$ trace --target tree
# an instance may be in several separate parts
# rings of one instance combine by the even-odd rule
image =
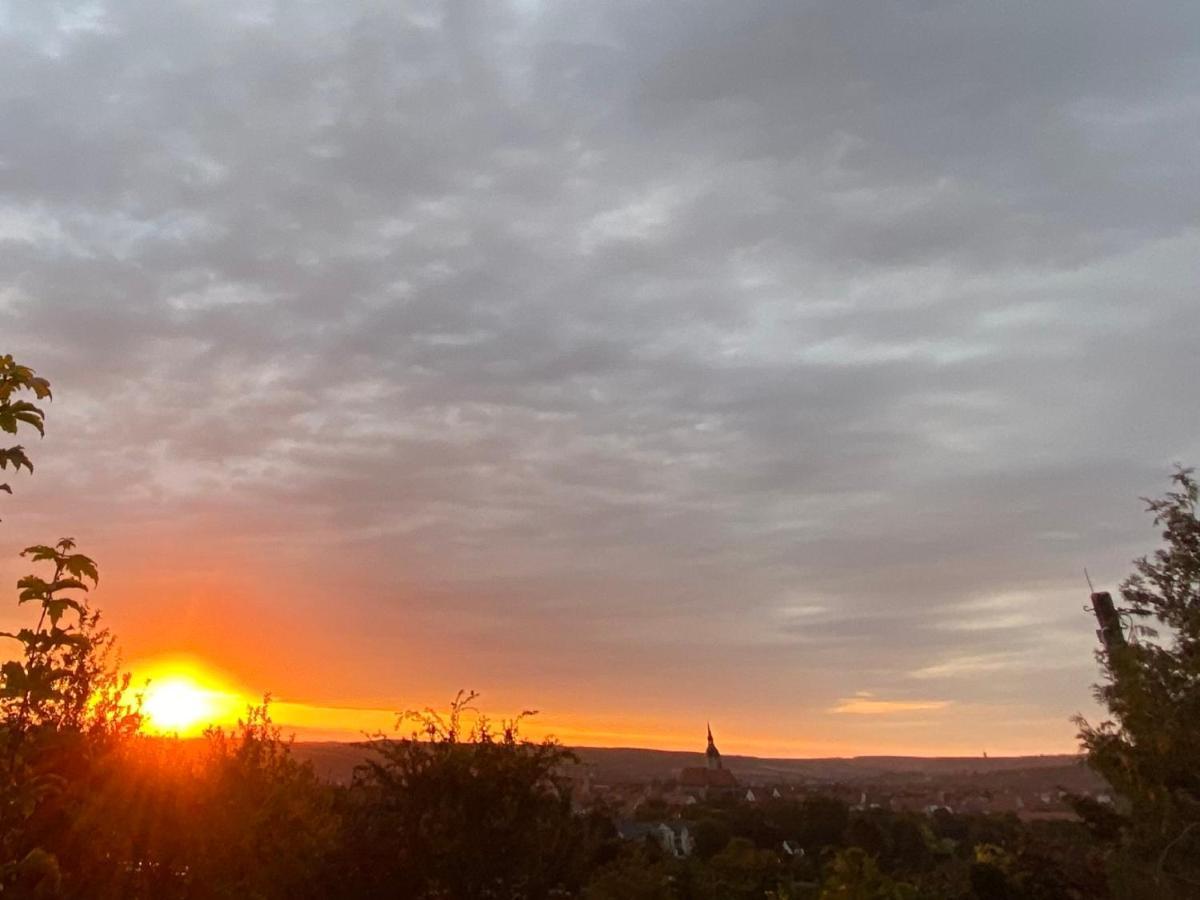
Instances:
[[[673,889],[676,879],[672,871],[673,863],[648,857],[639,846],[593,873],[582,893],[584,900],[673,900],[678,896]]]
[[[290,740],[285,739],[270,717],[268,696],[259,706],[252,706],[231,733],[217,727],[209,728],[197,765],[200,788],[192,817],[202,825],[186,852],[187,890],[179,896],[226,898],[296,898],[328,896],[317,881],[336,843],[339,824],[333,809],[333,791],[319,781],[311,765],[294,758]]]
[[[558,773],[560,766],[575,757],[551,739],[537,744],[519,737],[519,719],[503,723],[497,731],[482,714],[470,725],[464,720],[476,695],[459,693],[446,716],[431,710],[408,714],[401,720],[416,723],[411,735],[402,739],[381,738],[368,745],[373,757],[357,771],[346,804],[347,829],[342,890],[355,897],[474,898],[545,898],[564,888],[576,889],[583,881],[583,863],[588,845],[584,821],[571,814],[569,785]]]
[[[932,855],[923,825],[915,822],[911,816],[903,815],[894,819],[890,826],[888,839],[890,849],[889,857],[895,868],[904,872],[921,872],[929,866]]]
[[[695,856],[703,860],[708,860],[724,849],[731,839],[731,832],[727,824],[720,819],[710,817],[698,820],[692,830]]]
[[[772,851],[759,849],[747,838],[734,837],[708,864],[712,898],[724,900],[749,900],[763,897],[778,884],[781,873],[781,866],[777,854]]]
[[[70,808],[70,786],[86,779],[93,765],[117,740],[134,732],[141,722],[137,709],[123,700],[128,680],[118,678],[107,662],[111,639],[86,601],[87,584],[99,581],[96,563],[76,550],[74,542],[66,537],[55,544],[29,546],[22,555],[52,567],[49,579],[33,573],[18,580],[18,604],[34,603],[40,608],[35,626],[0,635],[20,643],[20,656],[0,665],[0,886],[26,884],[31,866],[40,874],[35,889],[44,893],[60,883],[59,862],[51,850],[66,835],[72,822],[63,810]]]
[[[64,888],[63,855],[57,852],[78,836],[78,806],[94,776],[112,750],[136,731],[140,724],[138,701],[127,702],[128,676],[118,674],[113,658],[114,640],[86,599],[89,586],[97,584],[99,575],[95,560],[76,551],[74,540],[65,537],[54,544],[29,546],[21,555],[51,567],[48,578],[34,572],[18,580],[18,605],[33,604],[39,609],[35,626],[0,634],[20,644],[19,655],[0,666],[0,890],[11,896],[57,896]],[[0,357],[0,430],[14,435],[25,425],[44,435],[44,410],[20,395],[31,394],[36,401],[51,399],[50,383],[6,354]],[[34,469],[22,445],[0,448],[0,470]],[[11,486],[0,482],[0,490],[11,493]]]
[[[1096,688],[1096,698],[1106,706],[1113,718],[1094,727],[1081,717],[1076,720],[1089,762],[1129,804],[1130,812],[1117,854],[1119,867],[1126,867],[1124,890],[1164,896],[1195,896],[1200,890],[1200,716],[1200,522],[1197,518],[1198,486],[1191,469],[1179,469],[1173,477],[1174,488],[1159,499],[1146,501],[1155,525],[1162,528],[1163,547],[1134,561],[1134,572],[1120,587],[1124,616],[1157,622],[1157,629],[1134,625],[1128,640],[1119,632],[1097,654],[1106,680]]]
[[[874,858],[858,847],[849,847],[833,853],[826,868],[826,874],[820,890],[820,900],[915,900],[917,894],[911,885],[893,880],[880,871]]]
[[[871,818],[865,815],[859,815],[852,819],[846,833],[846,845],[859,847],[871,856],[878,857],[887,850],[887,838],[881,826]]]
[[[840,846],[849,821],[849,811],[845,803],[833,797],[816,795],[805,798],[801,806],[801,830],[797,837],[808,853],[816,855],[826,846]]]

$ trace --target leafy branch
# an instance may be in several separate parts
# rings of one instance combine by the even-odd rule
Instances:
[[[41,606],[37,626],[0,634],[23,644],[23,659],[6,661],[0,668],[0,702],[20,701],[8,714],[10,734],[15,737],[23,734],[35,718],[45,718],[41,705],[64,698],[62,684],[71,674],[65,654],[88,650],[90,642],[83,630],[88,613],[86,601],[66,592],[88,592],[88,580],[94,585],[98,583],[98,569],[93,559],[75,551],[75,541],[65,537],[53,545],[37,545],[26,548],[21,554],[37,562],[53,563],[53,576],[48,580],[36,575],[28,575],[18,580],[18,604],[36,602]],[[68,610],[75,614],[75,622],[62,626],[62,621]]]
[[[15,435],[22,424],[30,426],[37,430],[40,436],[44,436],[44,411],[40,407],[18,395],[24,392],[31,392],[37,401],[52,399],[50,384],[45,378],[37,376],[33,369],[16,363],[11,355],[0,356],[0,430]],[[0,448],[0,470],[12,469],[18,471],[23,468],[32,473],[33,465],[22,445]],[[10,494],[12,490],[9,484],[0,482],[0,490]]]

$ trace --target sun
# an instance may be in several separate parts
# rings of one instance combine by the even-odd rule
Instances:
[[[216,706],[210,692],[187,676],[172,676],[164,679],[150,682],[145,691],[142,709],[148,726],[154,731],[183,733],[195,730],[208,724],[215,718]]]
[[[197,735],[210,725],[223,725],[232,722],[243,705],[239,692],[228,688],[225,679],[213,673],[206,667],[192,660],[170,659],[157,661],[140,668],[138,681],[142,681],[141,708],[144,729],[151,733],[186,736]]]

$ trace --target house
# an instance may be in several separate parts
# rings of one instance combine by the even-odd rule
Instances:
[[[698,801],[694,795],[678,789],[674,789],[663,793],[661,799],[669,808],[681,807],[695,805]]]
[[[659,841],[664,851],[670,853],[678,858],[690,856],[694,848],[694,840],[686,823],[679,820],[659,823],[658,828]]]
[[[678,858],[690,856],[694,848],[694,840],[687,823],[681,821],[639,822],[628,820],[622,820],[615,823],[617,834],[622,840],[635,841],[654,840],[664,852]]]

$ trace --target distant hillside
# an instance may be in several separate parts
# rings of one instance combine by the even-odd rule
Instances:
[[[944,758],[871,756],[867,757],[794,759],[725,755],[722,762],[744,783],[861,781],[884,777],[894,780],[898,775],[920,778],[1010,772],[1021,770],[1079,768],[1079,758],[1072,755],[1020,757],[950,757]],[[576,750],[582,763],[593,768],[595,779],[608,782],[642,781],[675,777],[681,767],[703,765],[703,756],[697,753],[634,749],[580,748]]]
[[[782,759],[732,755],[723,757],[724,763],[743,784],[780,783],[855,783],[911,781],[915,782],[971,780],[1022,780],[1079,789],[1098,787],[1102,782],[1073,755],[1051,755],[1016,757],[910,757],[870,756],[846,758]],[[681,751],[666,751],[632,748],[582,748],[574,748],[581,764],[589,769],[594,782],[610,784],[637,783],[673,779],[682,767],[703,765],[703,754]],[[354,767],[363,761],[368,751],[360,744],[329,742],[297,742],[293,747],[298,757],[311,761],[320,777],[337,782],[348,782]]]

